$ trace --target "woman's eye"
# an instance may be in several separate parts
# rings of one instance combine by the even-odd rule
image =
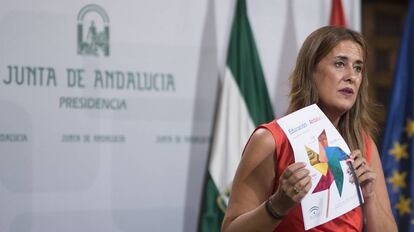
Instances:
[[[335,62],[335,67],[340,68],[340,67],[344,67],[345,63],[344,65],[344,62],[338,61],[340,62]]]
[[[362,71],[362,67],[361,66],[357,66],[353,68],[355,69],[357,73],[361,73]]]

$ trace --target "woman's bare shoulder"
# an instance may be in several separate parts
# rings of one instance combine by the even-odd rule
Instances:
[[[256,159],[259,158],[256,156],[266,156],[270,154],[273,154],[275,150],[275,141],[271,132],[268,130],[264,128],[259,128],[253,133],[247,146],[244,153],[248,155],[253,152]]]

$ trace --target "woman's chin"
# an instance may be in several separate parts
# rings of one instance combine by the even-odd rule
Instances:
[[[346,113],[352,108],[353,104],[341,104],[343,105],[338,105],[336,109],[337,113],[342,116],[342,115]]]
[[[335,117],[340,117],[351,109],[353,105],[353,103],[350,103],[346,102],[344,103],[328,105],[318,104],[318,105],[325,114],[328,114]]]

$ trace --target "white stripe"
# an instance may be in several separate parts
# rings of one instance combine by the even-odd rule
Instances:
[[[245,101],[231,72],[227,66],[223,82],[221,95],[212,144],[212,150],[209,170],[213,180],[220,192],[223,192],[225,189],[230,187],[233,179],[245,145],[248,139],[255,128],[254,124],[248,111]]]

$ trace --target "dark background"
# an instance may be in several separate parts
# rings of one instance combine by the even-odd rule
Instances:
[[[400,41],[403,33],[405,18],[408,8],[408,0],[362,0],[362,33],[366,38],[368,45],[369,58],[367,63],[370,95],[375,99],[378,104],[377,111],[378,114],[376,118],[379,124],[379,133],[376,139],[379,151],[382,145],[382,138],[389,106],[389,103],[392,92],[394,75],[394,70],[398,54]]]

